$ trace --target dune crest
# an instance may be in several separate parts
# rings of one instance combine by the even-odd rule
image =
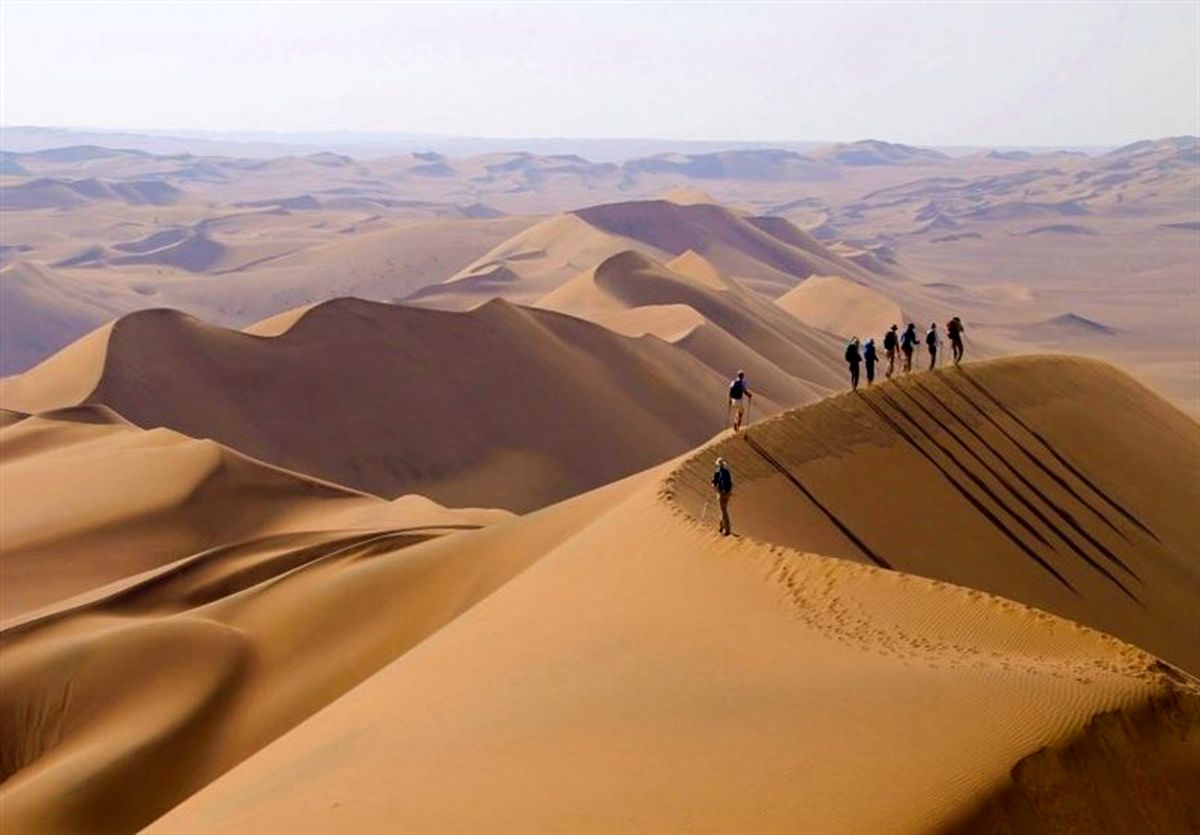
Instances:
[[[504,518],[503,512],[449,510],[423,497],[407,496],[392,502],[264,464],[210,441],[192,439],[167,429],[140,430],[103,405],[88,405],[23,417],[0,429],[0,504],[0,623],[211,548],[293,532],[379,530],[417,526],[445,530],[474,527]]]
[[[693,477],[743,439],[725,437],[678,462],[631,479],[618,498],[540,556],[537,564],[314,717],[190,798],[147,829],[148,833],[373,830],[396,826],[422,831],[508,831],[534,818],[551,830],[587,822],[586,831],[677,828],[682,820],[730,830],[811,828],[820,832],[969,831],[989,825],[1046,833],[1093,822],[1154,820],[1167,830],[1183,826],[1195,810],[1186,784],[1200,702],[1196,680],[1119,641],[1026,605],[938,580],[817,556],[752,538],[718,539],[692,491]],[[982,384],[1004,390],[1008,408],[1044,430],[1041,404],[1013,397],[1002,380],[1014,370],[1001,363],[973,368]],[[1034,360],[1027,365],[1075,381],[1097,372],[1054,360]],[[1147,792],[1127,790],[1104,775],[1136,773],[1156,788]],[[1137,388],[1126,395],[1154,412],[1162,401]],[[604,544],[632,537],[639,548],[607,549]],[[1046,419],[1070,422],[1080,411]],[[464,791],[474,802],[452,803]]]
[[[630,339],[589,322],[496,300],[463,314],[342,299],[319,303],[269,326],[272,338],[212,326],[172,310],[133,313],[5,385],[0,406],[30,413],[84,402],[106,404],[140,427],[167,427],[190,437],[208,438],[273,465],[388,498],[415,492],[445,504],[526,511],[603,484],[692,447],[725,423],[724,378],[676,346],[654,339]],[[102,372],[89,391],[76,366],[95,367],[103,356]],[[569,432],[545,432],[546,414],[552,408],[556,425],[573,427]],[[486,403],[482,410],[467,409],[466,403]]]
[[[892,323],[902,326],[914,319],[880,291],[838,276],[811,276],[788,293],[776,300],[776,304],[807,325],[847,338],[856,335],[865,340],[869,336],[877,337],[882,354],[881,336]]]

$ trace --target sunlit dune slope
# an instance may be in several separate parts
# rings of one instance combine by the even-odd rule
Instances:
[[[737,530],[748,535],[805,550],[876,563],[1002,595],[1104,630],[1200,675],[1200,623],[1194,614],[1200,591],[1200,443],[1200,425],[1109,365],[1077,358],[1018,358],[911,376],[855,394],[846,394],[760,424],[747,437],[727,439],[712,452],[729,458],[739,479],[735,507]],[[682,505],[699,513],[706,496],[711,454],[684,469],[677,487]]]
[[[347,530],[390,527],[400,520],[455,528],[483,522],[487,516],[460,516],[415,495],[391,502],[257,462],[211,441],[192,439],[167,429],[140,430],[103,406],[86,406],[29,416],[10,413],[0,434],[0,621],[166,564],[208,548],[290,531]]]
[[[842,385],[839,342],[833,337],[802,324],[759,295],[720,275],[713,266],[694,253],[687,253],[679,271],[638,252],[626,251],[612,256],[590,271],[581,274],[538,301],[537,306],[609,323],[616,314],[652,305],[687,305],[711,324],[710,331],[722,331],[722,335],[713,334],[728,350],[723,357],[710,350],[698,352],[701,358],[727,377],[739,367],[746,368],[756,355],[809,387],[809,393],[800,400],[790,400],[791,392],[784,394],[763,389],[770,397],[792,405],[812,399],[813,394]],[[780,378],[778,371],[766,373],[771,377]],[[751,376],[752,389],[758,381]]]
[[[1190,782],[1200,764],[1200,702],[1187,675],[1120,641],[988,593],[743,537],[719,539],[697,486],[718,453],[732,458],[738,478],[734,526],[750,533],[757,478],[743,439],[723,436],[695,453],[527,516],[429,541],[424,531],[401,528],[343,537],[291,534],[206,552],[0,633],[5,780],[0,786],[0,826],[18,832],[135,831],[166,811],[148,832],[511,831],[537,827],[595,832],[690,829],[857,832],[1182,830],[1197,812]],[[1106,367],[1074,360],[1035,359],[975,366],[969,372],[1032,429],[1088,432],[1086,411],[1065,411],[1013,385],[1012,375],[1083,391],[1101,382],[1163,435],[1177,431],[1170,407]],[[827,401],[749,429],[783,458],[822,439],[854,469],[858,448],[836,452],[847,436],[820,416],[849,397]],[[1078,445],[1058,451],[1083,477],[1106,478],[1119,451]],[[953,533],[976,509],[946,503],[926,524]],[[1036,590],[1020,564],[995,551],[994,575],[1009,574]],[[1188,532],[1142,517],[1167,547]],[[810,434],[778,436],[778,425],[810,419]],[[1136,495],[1109,496],[1131,515],[1145,510]],[[951,568],[963,558],[934,546],[929,560]],[[1165,465],[1152,486],[1181,489]],[[273,743],[208,786],[203,785],[273,739]]]
[[[0,659],[5,685],[0,695],[0,829],[6,832],[131,832],[464,612],[624,494],[620,483],[510,523],[443,537],[448,528],[476,528],[494,514],[465,510],[465,522],[456,525],[421,500],[399,499],[388,524],[376,524],[373,530],[305,531],[268,535],[211,549],[89,595],[89,599],[52,608],[0,629]]]
[[[1200,766],[1200,696],[1188,677],[1129,645],[1035,609],[967,588],[743,538],[720,539],[691,489],[714,455],[733,452],[737,468],[747,466],[735,439],[704,448],[689,460],[630,479],[613,502],[580,515],[578,529],[541,550],[538,562],[429,639],[150,826],[148,833],[356,832],[667,831],[944,832],[1185,831],[1198,811],[1190,783]],[[1112,381],[1112,372],[1085,364],[1039,359],[1025,369],[1086,386],[1092,374]],[[929,527],[954,532],[967,511],[952,505],[930,514]],[[973,368],[980,382],[1000,389],[1012,366]],[[1046,405],[1014,397],[1013,412],[1037,421]],[[963,556],[932,546],[928,558],[953,567]],[[1023,565],[1000,557],[993,571],[1023,578]],[[1155,400],[1139,390],[1126,398],[1153,413]],[[465,539],[521,529],[519,520]],[[745,517],[750,495],[738,494],[735,519]],[[821,426],[832,445],[841,440],[836,427]],[[770,424],[749,431],[773,437]]]
[[[383,496],[417,492],[445,504],[528,510],[603,484],[670,457],[709,437],[726,422],[725,378],[680,349],[652,336],[634,340],[582,320],[496,301],[467,313],[452,313],[342,299],[312,307],[275,338],[216,328],[173,311],[147,311],[120,318],[105,336],[90,336],[22,376],[4,379],[0,405],[30,413],[88,401],[107,405],[140,427],[168,427],[192,437],[210,438],[267,462]],[[95,380],[75,372],[76,367],[99,373]]]
[[[882,336],[893,323],[902,327],[913,318],[905,313],[900,306],[876,289],[836,276],[812,276],[776,300],[777,304],[807,325],[847,338],[858,335],[862,339],[875,337],[882,356]]]
[[[867,279],[870,274],[848,259],[843,258],[784,219],[744,217],[716,204],[702,202],[683,204],[669,200],[643,200],[594,206],[549,218],[497,246],[443,284],[424,288],[411,298],[425,305],[462,310],[495,296],[522,303],[533,302],[585,270],[590,269],[613,255],[631,250],[663,262],[691,252],[705,258],[720,271],[769,296],[779,296],[810,274],[837,274]],[[496,268],[504,268],[503,281],[496,280]]]

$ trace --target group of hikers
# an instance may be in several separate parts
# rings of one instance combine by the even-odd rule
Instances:
[[[893,324],[883,339],[883,347],[888,364],[885,374],[889,379],[895,372],[898,355],[903,357],[902,369],[905,374],[911,372],[913,357],[920,340],[916,325],[910,322],[901,333],[897,324]],[[867,384],[873,383],[878,358],[873,338],[860,345],[859,338],[853,337],[847,345],[844,357],[849,365],[852,388],[856,390],[860,379],[860,366],[865,363]],[[728,507],[733,488],[733,479],[727,460],[718,457],[711,483],[716,492],[720,515],[719,530],[722,535],[731,535],[731,528]],[[733,429],[737,433],[748,416],[752,395],[746,382],[745,372],[739,370],[729,385],[729,408]],[[963,336],[966,330],[959,316],[953,316],[945,326],[946,335],[950,343],[953,363],[957,365],[962,361],[964,351]],[[937,322],[931,322],[924,339],[929,356],[929,370],[935,369],[942,340]]]
[[[905,374],[911,372],[914,354],[920,341],[916,324],[909,322],[901,333],[897,324],[893,324],[882,340],[887,364],[886,377],[890,378],[895,372],[898,355],[903,357],[902,369]],[[860,366],[865,365],[866,376],[868,385],[873,384],[878,356],[874,339],[869,338],[863,345],[855,335],[848,343],[845,352],[845,359],[849,367],[852,388],[856,390],[860,379]],[[946,335],[951,345],[953,363],[957,365],[961,362],[964,351],[963,336],[966,330],[959,316],[955,316],[945,324]],[[936,366],[942,339],[938,324],[934,320],[925,334],[924,342],[929,355],[929,369],[933,370]]]

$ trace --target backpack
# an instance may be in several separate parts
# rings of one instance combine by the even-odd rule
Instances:
[[[938,342],[938,336],[936,330],[931,329],[927,334],[925,339],[926,343],[929,347],[935,347]]]
[[[858,348],[853,342],[847,345],[845,353],[845,358],[847,362],[856,363],[860,361],[861,359]]]
[[[744,381],[741,379],[735,379],[732,383],[729,390],[729,395],[731,399],[741,399],[744,393]]]
[[[952,319],[947,323],[946,328],[948,335],[953,339],[957,338],[961,333],[962,327],[958,319]]]
[[[728,469],[724,469],[718,468],[714,473],[712,480],[713,484],[719,492],[728,493],[732,491],[732,476]]]
[[[901,340],[901,344],[903,347],[911,349],[917,340],[917,338],[914,330],[910,329],[906,329],[902,335]]]
[[[897,346],[897,339],[895,331],[888,331],[884,338],[883,345],[886,350],[894,350]]]

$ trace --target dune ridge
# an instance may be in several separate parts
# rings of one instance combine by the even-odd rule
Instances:
[[[767,419],[745,438],[730,438],[696,456],[677,478],[677,501],[698,514],[707,495],[712,454],[724,455],[740,475],[739,529],[764,540],[941,579],[1018,600],[1120,637],[1196,674],[1200,672],[1200,631],[1191,612],[1200,588],[1200,525],[1186,509],[1200,502],[1200,425],[1109,365],[1081,358],[1029,358],[1002,359],[898,379],[874,388],[832,397],[804,410]],[[938,525],[919,523],[937,512]]]
[[[413,495],[393,502],[265,464],[211,441],[193,439],[167,429],[140,430],[104,406],[88,405],[29,416],[11,413],[0,433],[0,504],[0,622],[10,623],[13,618],[213,547],[298,531],[346,531],[418,524],[454,529],[487,523],[487,514],[451,511]]]
[[[0,823],[24,832],[61,832],[101,826],[115,832],[387,831],[511,831],[535,820],[548,830],[588,822],[583,831],[706,827],[855,832],[975,831],[990,826],[1049,832],[1097,821],[1152,821],[1168,830],[1192,819],[1200,692],[1185,655],[1172,594],[1190,595],[1189,563],[1148,565],[1188,556],[1196,521],[1152,503],[1160,484],[1137,489],[1124,478],[1126,456],[1097,427],[1167,451],[1196,441],[1197,427],[1156,397],[1105,365],[1066,358],[1028,358],[975,364],[965,371],[997,400],[981,407],[1013,436],[1022,431],[1033,456],[1067,485],[1052,500],[1103,507],[1114,530],[1084,529],[1140,574],[1147,626],[1140,635],[1182,671],[1129,644],[1058,616],[1072,606],[1095,621],[1120,593],[1082,560],[1058,567],[1079,593],[1048,597],[1045,573],[984,537],[979,554],[952,554],[925,539],[925,562],[891,547],[886,570],[837,537],[772,465],[747,460],[759,443],[839,519],[848,512],[815,473],[833,459],[861,489],[861,458],[890,462],[906,480],[927,460],[909,453],[903,435],[859,428],[871,407],[965,375],[951,370],[828,399],[714,440],[678,459],[534,513],[431,539],[419,526],[331,535],[297,532],[211,549],[0,630],[0,659],[6,671],[1,730],[40,729],[5,741]],[[738,538],[717,538],[702,486],[716,454],[730,457],[739,476],[733,511]],[[979,509],[949,501],[937,518],[948,530],[971,532]],[[1188,463],[1169,453],[1145,479],[1173,480]],[[957,455],[964,468],[1001,495],[981,457]],[[995,583],[1007,577],[1006,599],[961,583]],[[1001,441],[979,416],[971,424],[991,444]],[[843,521],[862,541],[875,541],[857,518]],[[949,429],[923,427],[949,450]],[[1114,622],[1106,631],[1128,638],[1129,624]],[[1132,792],[1113,775],[1140,775]],[[902,503],[883,516],[911,513]]]
[[[811,392],[831,389],[841,384],[842,374],[838,360],[840,348],[836,340],[793,319],[765,299],[718,273],[715,267],[694,253],[683,261],[685,274],[639,252],[630,250],[613,255],[592,270],[579,275],[538,301],[536,306],[578,316],[611,320],[615,315],[650,305],[684,304],[707,320],[706,333],[722,342],[715,353],[711,346],[697,354],[727,378],[743,359],[748,366],[756,355],[765,358],[776,370],[767,370],[764,378],[775,381],[775,386],[762,388],[768,396],[790,405],[812,399]],[[808,386],[810,394],[788,404],[787,398],[795,395],[781,378],[789,376]],[[687,337],[677,343],[689,348]]]
[[[190,437],[210,438],[265,462],[385,497],[415,492],[446,504],[525,511],[611,481],[694,446],[725,422],[725,379],[682,350],[654,337],[631,339],[569,316],[493,301],[471,312],[455,313],[344,299],[309,307],[276,336],[269,337],[218,328],[171,310],[144,311],[121,318],[103,335],[90,336],[39,367],[0,384],[0,405],[25,412],[42,411],[81,402],[105,403],[139,427],[168,427]],[[83,392],[70,364],[97,365],[103,348],[103,372],[91,391]],[[568,432],[543,432],[548,409]],[[488,404],[479,411],[462,408],[468,401]]]
[[[951,832],[1010,827],[1047,834],[1076,826],[1154,823],[1169,831],[1188,825],[1198,811],[1188,783],[1199,759],[1200,690],[1194,678],[1114,638],[1023,604],[939,580],[807,553],[752,537],[718,539],[691,492],[696,469],[744,439],[724,436],[694,453],[628,480],[620,494],[503,587],[322,711],[181,804],[147,829],[148,833],[294,831],[509,831],[527,826],[595,832],[703,827],[733,830]],[[1038,399],[1010,397],[1007,407],[1044,430]],[[1066,361],[1042,358],[1027,363],[1072,379],[1090,371]],[[999,362],[973,368],[984,385],[993,386],[1013,368]],[[822,407],[820,403],[750,428],[750,436]],[[1137,789],[1119,785],[1120,774],[1138,774]],[[633,538],[638,547],[614,549],[604,544]],[[1045,418],[1071,424],[1078,412]],[[1151,403],[1156,399],[1141,389],[1129,396]]]

